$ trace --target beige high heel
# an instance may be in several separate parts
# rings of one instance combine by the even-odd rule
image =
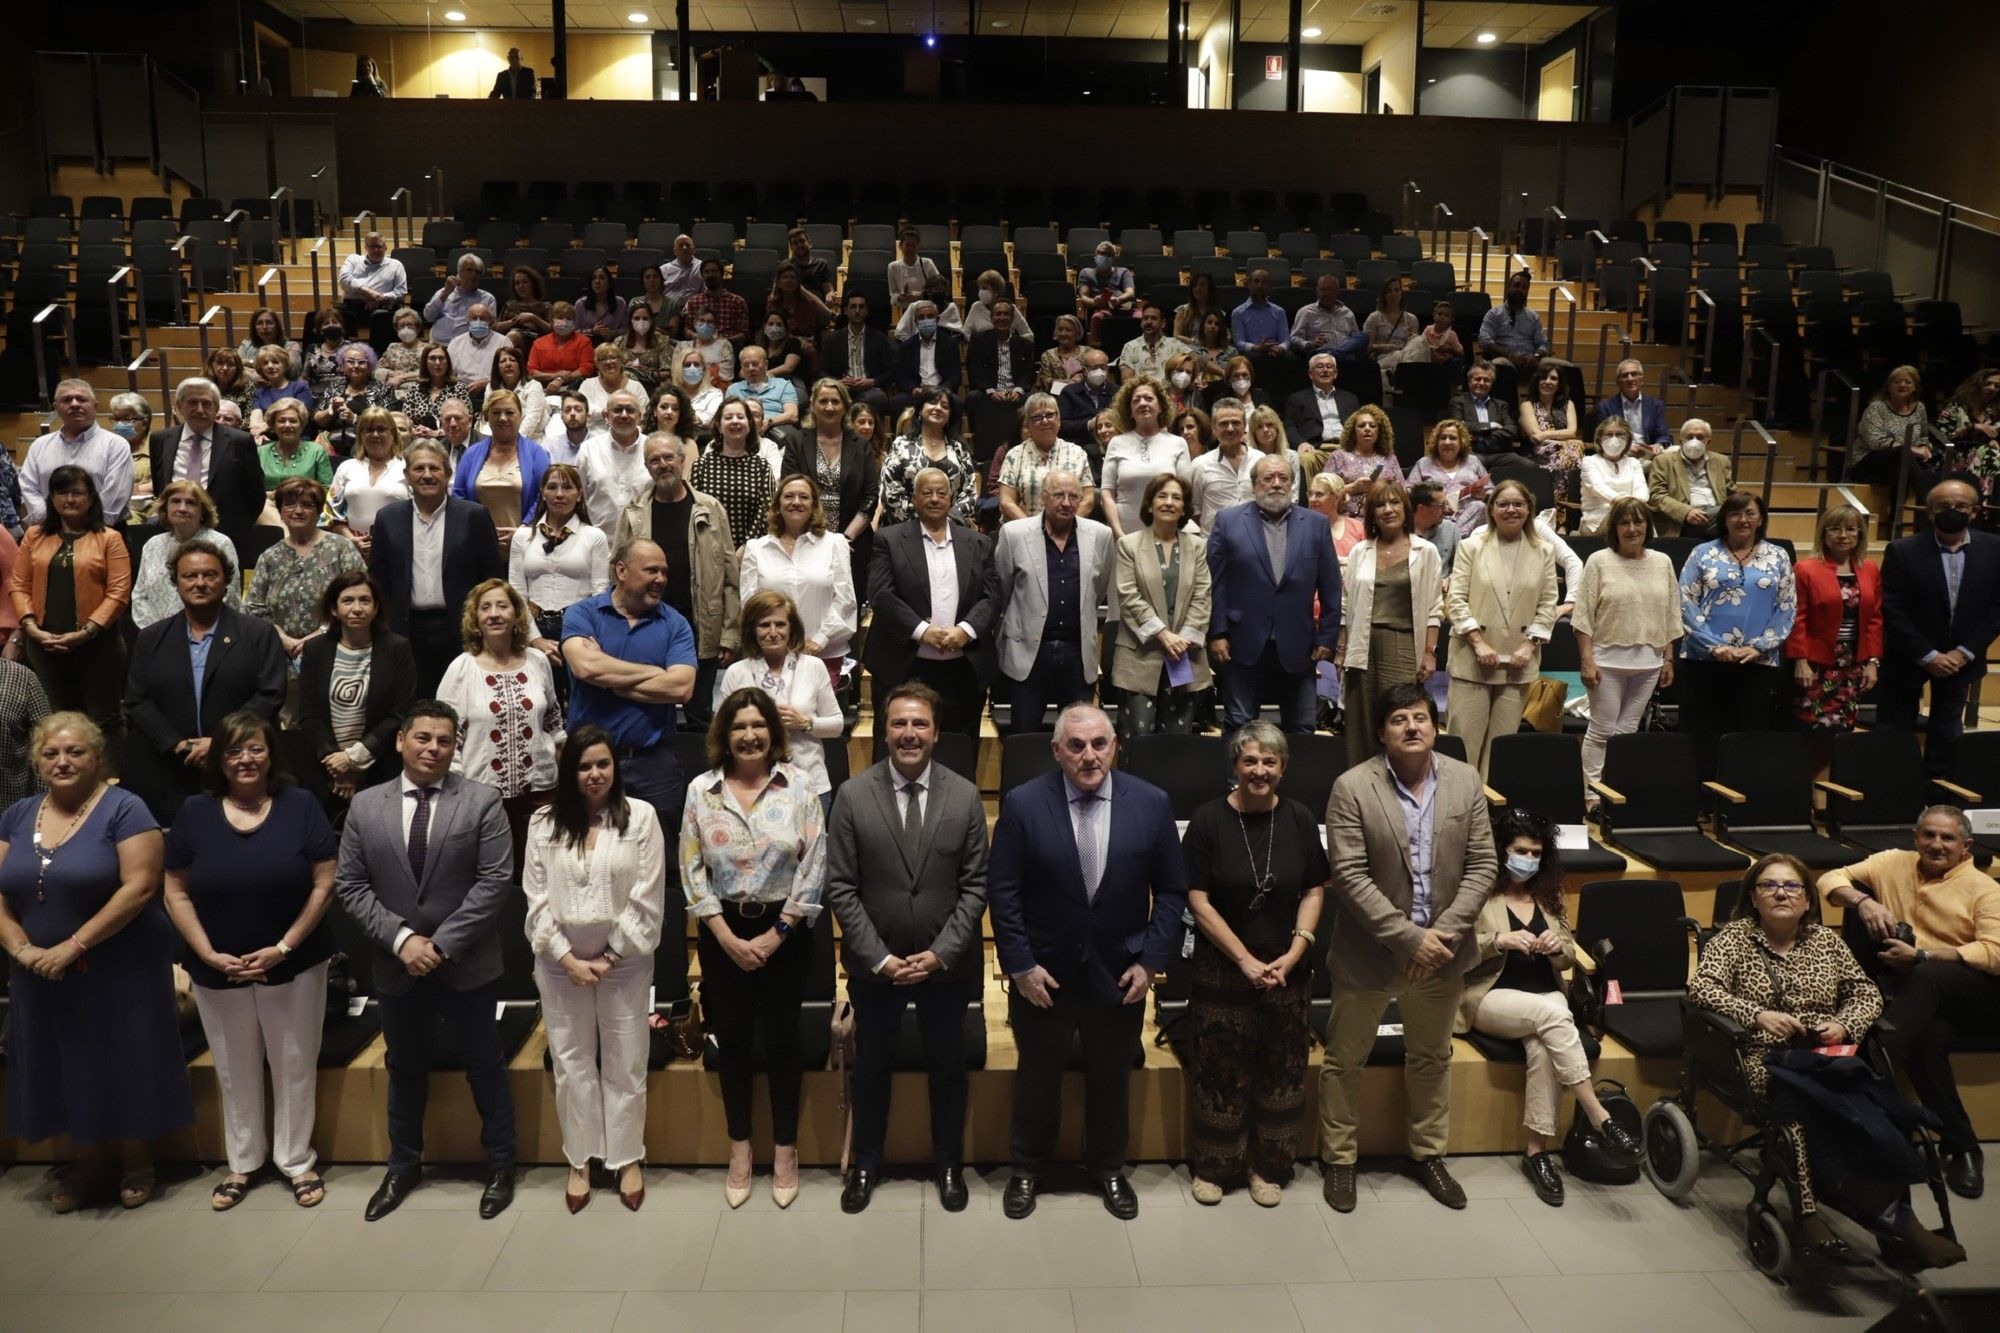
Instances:
[[[796,1199],[799,1191],[797,1183],[797,1162],[796,1149],[792,1149],[793,1160],[792,1169],[794,1184],[782,1187],[778,1182],[778,1168],[774,1159],[774,1170],[772,1182],[772,1198],[778,1208],[787,1209]]]
[[[754,1162],[746,1165],[745,1182],[739,1186],[731,1179],[725,1179],[725,1199],[730,1209],[738,1209],[746,1203],[751,1193],[750,1177],[754,1174]]]

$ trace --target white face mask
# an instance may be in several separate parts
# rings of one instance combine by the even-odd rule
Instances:
[[[989,306],[997,299],[997,292],[991,287],[980,287],[978,291],[978,299],[981,304]]]
[[[1231,386],[1237,396],[1245,398],[1250,396],[1254,382],[1247,378],[1238,378],[1231,381]]]
[[[402,326],[397,331],[398,340],[407,345],[414,344],[418,338],[418,330],[410,326]]]
[[[1623,437],[1617,436],[1607,437],[1600,446],[1600,451],[1606,458],[1614,461],[1620,458],[1627,452],[1627,442]]]
[[[1192,380],[1191,373],[1184,371],[1172,373],[1171,380],[1173,387],[1184,390],[1188,387]]]
[[[785,337],[787,327],[782,323],[771,323],[766,325],[765,331],[768,339],[775,340]]]
[[[1684,459],[1690,462],[1700,461],[1705,454],[1708,442],[1698,437],[1691,437],[1682,443],[1681,452]]]
[[[1101,387],[1105,384],[1108,378],[1108,371],[1101,367],[1087,369],[1084,376],[1089,385],[1094,388]]]

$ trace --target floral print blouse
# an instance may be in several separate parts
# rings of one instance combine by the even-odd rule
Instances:
[[[950,516],[969,526],[976,522],[976,467],[969,451],[961,441],[949,440],[944,458],[933,460],[927,454],[920,436],[910,435],[896,438],[883,462],[880,489],[883,527],[915,518],[913,485],[916,474],[927,468],[939,468],[951,479],[953,495]]]
[[[265,550],[256,563],[246,603],[248,613],[269,620],[288,637],[304,638],[321,628],[320,601],[327,586],[337,574],[365,569],[365,563],[352,541],[340,534],[321,531],[311,547],[302,552],[283,539]]]
[[[135,628],[141,628],[180,612],[183,606],[172,576],[172,562],[181,545],[168,529],[148,538],[141,552],[139,567],[133,578],[130,614]],[[202,539],[217,547],[227,559],[229,577],[225,581],[224,603],[232,609],[243,609],[240,594],[240,562],[231,539],[217,530],[201,527],[189,540]]]
[[[1683,622],[1688,632],[1682,641],[1682,657],[1692,661],[1711,661],[1716,648],[1746,646],[1759,649],[1761,665],[1778,666],[1780,648],[1792,630],[1798,610],[1792,563],[1781,548],[1759,540],[1747,561],[1739,563],[1719,539],[1694,548],[1680,577]]]
[[[1340,477],[1346,487],[1341,512],[1354,517],[1362,517],[1368,484],[1372,478],[1405,484],[1406,480],[1398,459],[1390,453],[1364,455],[1344,448],[1337,448],[1327,451],[1321,472]]]
[[[780,763],[747,814],[727,786],[723,769],[712,769],[689,780],[679,848],[683,887],[689,912],[700,917],[719,915],[725,902],[782,904],[811,923],[821,910],[825,873],[825,838],[820,802],[811,785],[791,764]]]

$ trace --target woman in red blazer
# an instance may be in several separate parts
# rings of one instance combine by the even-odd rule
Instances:
[[[1798,560],[1794,568],[1799,606],[1794,627],[1783,648],[1783,656],[1794,661],[1795,717],[1814,731],[1845,731],[1854,728],[1859,696],[1875,686],[1884,639],[1880,566],[1866,558],[1861,515],[1849,505],[1831,507],[1820,519],[1816,536],[1817,556]]]

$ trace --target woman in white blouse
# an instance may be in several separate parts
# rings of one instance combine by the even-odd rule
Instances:
[[[217,531],[218,512],[207,492],[196,483],[182,478],[161,489],[157,512],[166,529],[146,541],[132,586],[131,614],[134,628],[141,628],[179,612],[182,604],[172,576],[172,559],[183,544],[198,537],[215,544],[227,560],[225,604],[240,611],[241,568],[231,539]]]
[[[370,532],[377,512],[388,503],[412,498],[404,475],[403,450],[406,442],[399,432],[393,415],[387,409],[371,408],[363,412],[355,426],[361,454],[338,464],[328,494],[328,528],[350,538],[365,557],[370,551]]]
[[[594,431],[607,430],[606,405],[611,393],[630,392],[637,400],[642,421],[650,405],[650,396],[645,388],[636,378],[627,375],[623,353],[613,345],[605,344],[596,348],[595,361],[598,373],[595,377],[585,380],[577,387],[589,403],[589,428]]]
[[[461,622],[463,652],[447,666],[435,696],[455,708],[459,719],[459,744],[452,761],[452,772],[499,789],[512,832],[515,864],[520,866],[529,816],[551,800],[556,781],[556,757],[564,736],[564,720],[547,655],[529,650],[532,622],[524,596],[502,579],[489,579],[476,586],[466,600]]]
[[[688,412],[682,417],[683,425],[677,434],[696,435],[705,430],[700,424],[712,420],[724,397],[724,389],[712,380],[708,367],[708,362],[699,348],[688,344],[677,355],[678,386],[687,398]]]
[[[564,1201],[573,1215],[589,1203],[590,1162],[595,1158],[615,1173],[621,1203],[635,1212],[644,1201],[643,1167],[649,1027],[647,1001],[664,913],[665,839],[656,812],[646,801],[627,800],[610,735],[598,726],[583,726],[570,735],[559,753],[554,803],[532,816],[522,872],[527,935],[537,960],[536,977],[550,1050],[564,1154],[570,1166]]]
[[[823,814],[830,812],[832,789],[821,741],[840,736],[845,723],[826,669],[819,659],[803,651],[805,632],[798,607],[784,592],[766,589],[744,597],[741,620],[743,655],[723,672],[721,687],[725,695],[740,689],[761,689],[773,698],[785,726],[791,752],[791,762],[819,799]]]
[[[817,482],[800,472],[783,477],[770,511],[768,534],[749,541],[741,550],[739,588],[745,602],[759,590],[771,589],[789,596],[805,626],[802,652],[823,662],[830,680],[838,687],[850,641],[857,628],[858,611],[849,544],[841,533],[829,532]]]
[[[1644,503],[1649,500],[1649,481],[1644,463],[1633,457],[1630,428],[1622,418],[1614,417],[1603,421],[1597,428],[1594,441],[1596,452],[1583,458],[1579,465],[1581,493],[1581,534],[1589,535],[1604,533],[1609,512],[1616,501],[1629,497]]]
[[[565,679],[560,647],[561,616],[570,604],[604,591],[609,585],[609,540],[601,529],[592,525],[583,506],[581,473],[573,465],[552,463],[543,477],[536,522],[518,527],[509,546],[509,583],[527,599],[533,623],[530,645],[547,656],[559,683]]]
[[[1171,472],[1186,481],[1192,465],[1186,441],[1165,429],[1162,417],[1168,395],[1156,379],[1140,375],[1122,385],[1111,406],[1122,432],[1107,443],[1103,458],[1101,494],[1109,500],[1099,515],[1112,527],[1115,539],[1144,528],[1138,511],[1147,483],[1161,472]]]

